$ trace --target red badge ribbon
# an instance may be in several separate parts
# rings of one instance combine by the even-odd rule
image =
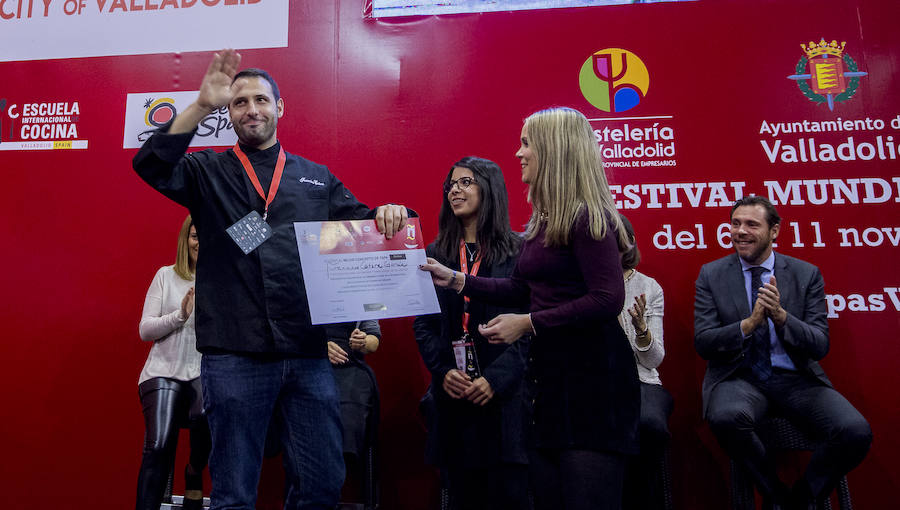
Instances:
[[[264,193],[260,182],[252,165],[247,156],[236,143],[232,149],[242,164],[247,175],[259,195],[265,202],[265,206],[264,213],[262,217],[266,221],[268,208],[277,193],[283,173],[286,157],[283,148],[280,149],[272,180],[269,187],[268,194]]]
[[[461,239],[459,247],[460,267],[462,272],[476,277],[481,263],[481,254],[479,253],[473,265],[471,273],[468,270],[468,261],[466,255],[466,246],[465,241]],[[471,299],[467,296],[464,296],[465,310],[463,316],[462,324],[464,332],[468,335],[468,324],[469,318],[468,305]]]

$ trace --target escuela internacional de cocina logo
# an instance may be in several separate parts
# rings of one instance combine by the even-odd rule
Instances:
[[[819,104],[826,103],[829,109],[833,111],[836,103],[840,103],[848,100],[854,96],[860,83],[860,77],[867,76],[868,72],[859,72],[857,63],[847,54],[843,52],[847,42],[838,43],[834,39],[828,44],[823,37],[818,43],[811,41],[807,44],[800,45],[805,54],[798,62],[795,68],[795,73],[786,77],[796,81],[799,89],[809,100]]]
[[[647,93],[649,86],[649,72],[639,57],[630,51],[619,48],[606,48],[596,52],[587,59],[582,66],[579,75],[580,90],[587,101],[595,107],[606,112],[624,112],[637,106]]]

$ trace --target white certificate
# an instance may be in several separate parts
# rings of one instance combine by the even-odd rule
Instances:
[[[430,274],[417,268],[425,262],[426,257],[418,218],[410,218],[406,226],[389,240],[377,230],[374,220],[361,220],[310,222],[295,222],[294,227],[312,323],[321,324],[407,316],[441,312]]]

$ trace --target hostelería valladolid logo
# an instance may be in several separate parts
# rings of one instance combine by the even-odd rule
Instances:
[[[596,52],[585,60],[579,72],[579,85],[584,98],[595,107],[606,112],[623,112],[636,107],[647,94],[650,78],[647,68],[641,59],[631,51],[620,48],[606,48]]]
[[[833,40],[829,43],[823,38],[817,43],[811,41],[807,44],[800,45],[805,54],[798,62],[794,74],[787,77],[796,81],[799,89],[809,100],[818,103],[827,103],[828,108],[833,111],[835,103],[840,103],[848,100],[854,96],[860,83],[860,77],[867,76],[867,72],[859,72],[857,63],[844,50],[846,43]]]

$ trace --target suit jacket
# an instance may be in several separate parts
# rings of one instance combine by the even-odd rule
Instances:
[[[703,265],[696,283],[694,314],[695,349],[708,363],[702,390],[704,416],[706,416],[711,393],[717,384],[730,377],[743,365],[752,337],[745,339],[740,329],[740,321],[750,316],[751,309],[748,302],[741,264],[736,253]],[[818,362],[828,353],[829,343],[824,281],[817,267],[801,260],[776,252],[774,272],[782,306],[787,312],[786,323],[775,332],[798,371],[808,373],[830,387],[830,382]]]

